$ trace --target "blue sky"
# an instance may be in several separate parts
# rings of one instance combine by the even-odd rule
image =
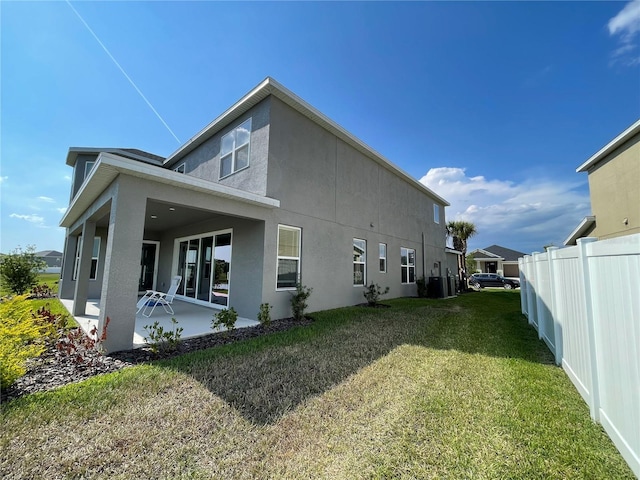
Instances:
[[[574,169],[640,117],[640,0],[629,2],[354,2],[350,3],[112,2],[1,2],[0,252],[35,244],[36,250],[63,249],[64,231],[57,226],[69,199],[71,168],[64,164],[69,146],[139,148],[166,157],[267,76],[271,76],[450,202],[446,218],[474,221],[480,233],[469,242],[470,249],[497,244],[528,253],[552,243],[558,246],[590,211],[587,175]]]

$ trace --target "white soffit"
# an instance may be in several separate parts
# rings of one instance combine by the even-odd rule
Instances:
[[[575,245],[578,238],[582,238],[584,234],[596,221],[595,216],[586,216],[574,230],[567,238],[564,242],[564,246]]]
[[[279,200],[266,197],[211,182],[163,168],[157,167],[107,153],[101,153],[89,176],[85,181],[73,200],[60,222],[60,227],[70,227],[83,212],[87,210],[98,197],[114,180],[121,173],[149,180],[190,190],[209,194],[267,208],[278,208],[280,204]]]

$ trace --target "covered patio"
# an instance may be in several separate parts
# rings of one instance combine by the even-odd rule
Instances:
[[[175,318],[178,322],[177,326],[183,328],[181,338],[183,339],[201,336],[216,332],[225,330],[224,326],[215,331],[211,329],[213,315],[220,310],[175,299],[172,304],[174,315],[166,313],[162,307],[158,306],[150,317],[144,317],[141,312],[136,315],[133,339],[133,348],[140,348],[146,345],[144,338],[148,335],[144,328],[148,325],[153,325],[156,321],[166,330],[172,330],[174,326],[170,319]],[[93,327],[98,325],[100,314],[100,299],[89,299],[86,304],[85,315],[75,315],[74,318],[84,331],[88,333]],[[236,328],[251,327],[260,324],[257,321],[238,317]],[[74,303],[72,299],[59,299],[72,316]]]

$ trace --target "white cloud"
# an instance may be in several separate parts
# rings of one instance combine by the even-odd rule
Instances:
[[[562,242],[590,211],[589,194],[576,191],[580,184],[540,179],[521,183],[497,179],[488,179],[483,176],[468,177],[463,168],[432,168],[420,181],[450,202],[451,206],[446,209],[446,220],[465,220],[474,223],[478,230],[478,235],[469,240],[469,249],[486,247],[495,244],[527,253],[537,250],[550,243],[561,246]]]
[[[62,214],[66,213],[67,209],[67,207],[60,207],[55,209],[57,210],[60,214]]]
[[[38,200],[49,203],[55,203],[54,199],[53,199],[49,197],[44,196],[40,196],[39,195]]]
[[[64,180],[69,181],[73,180],[72,179],[70,175],[66,175],[62,178],[64,178]]]
[[[607,25],[610,36],[619,36],[619,41],[621,45],[612,53],[612,64],[621,63],[630,66],[640,63],[640,55],[636,52],[637,46],[637,42],[636,38],[640,30],[640,0],[632,0],[624,6],[624,7],[617,15],[610,19]]]
[[[41,216],[33,214],[28,215],[11,213],[13,214],[10,214],[10,218],[15,218],[27,221],[28,222],[40,225],[43,225],[45,219]]]
[[[9,177],[7,176],[0,176],[0,183],[4,183]]]

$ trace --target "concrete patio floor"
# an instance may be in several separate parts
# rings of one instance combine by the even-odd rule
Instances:
[[[136,315],[133,343],[133,348],[139,348],[147,344],[143,338],[148,334],[143,328],[157,321],[166,330],[173,330],[173,325],[170,319],[175,318],[178,322],[177,326],[183,328],[182,339],[206,335],[214,332],[211,328],[213,316],[220,309],[207,307],[175,299],[172,304],[174,315],[166,313],[162,307],[158,306],[150,317],[144,317],[141,312]],[[99,304],[99,299],[89,299],[86,304],[85,315],[81,316],[74,316],[77,323],[82,327],[85,332],[89,332],[93,327],[97,326],[100,313]],[[251,327],[260,324],[257,321],[238,317],[235,328]],[[59,299],[69,313],[73,311],[73,300],[65,299]],[[222,331],[226,329],[222,327],[218,331]]]

